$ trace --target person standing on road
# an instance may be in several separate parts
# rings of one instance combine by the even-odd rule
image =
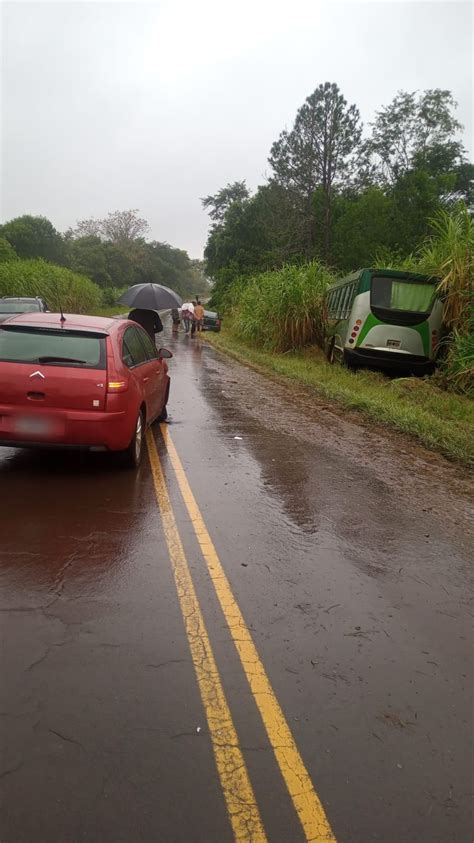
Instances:
[[[179,310],[176,308],[171,310],[172,325],[172,329],[174,333],[178,331],[180,324],[180,315]]]
[[[137,308],[130,311],[127,318],[134,321],[142,326],[149,335],[155,344],[155,334],[163,331],[163,325],[160,316],[156,311]]]
[[[204,313],[204,309],[201,303],[198,299],[196,304],[194,308],[194,314],[196,322],[196,329],[198,332],[202,331],[203,327]]]
[[[194,319],[194,306],[192,302],[184,302],[182,305],[182,317],[184,324],[185,329],[185,333],[188,334],[192,326]]]

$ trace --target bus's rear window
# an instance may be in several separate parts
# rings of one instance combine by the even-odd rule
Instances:
[[[0,326],[0,361],[99,369],[105,369],[105,338],[100,335],[69,331],[51,331],[33,328],[13,328],[5,326]]]
[[[371,305],[377,308],[389,310],[405,311],[415,313],[430,313],[435,295],[435,288],[433,284],[380,276],[373,276],[371,284]]]

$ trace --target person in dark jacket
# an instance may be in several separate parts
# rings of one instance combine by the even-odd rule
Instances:
[[[163,326],[159,315],[156,311],[137,308],[132,310],[131,310],[128,316],[129,319],[138,323],[145,329],[150,336],[153,342],[155,342],[155,334],[163,331]]]

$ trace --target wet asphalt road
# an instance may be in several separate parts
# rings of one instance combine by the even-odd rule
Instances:
[[[266,407],[265,382],[200,341],[179,337],[166,341],[173,351],[170,434],[232,590],[338,843],[468,843],[471,839],[472,686],[468,506],[463,496],[451,506],[458,523],[440,518],[406,476],[393,456],[387,471],[359,458],[348,445],[359,429],[345,423],[336,445],[300,410],[302,433],[292,425],[296,399]],[[2,843],[205,841],[222,843],[233,838],[187,635],[148,458],[136,474],[120,470],[104,455],[53,455],[0,449],[1,539],[0,786]],[[269,841],[297,843],[305,838],[217,598],[159,428],[153,432],[177,526],[266,835]],[[455,495],[446,479],[445,498]]]

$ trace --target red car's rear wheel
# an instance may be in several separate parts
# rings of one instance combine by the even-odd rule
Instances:
[[[145,429],[145,423],[143,411],[140,409],[137,419],[133,436],[127,449],[122,452],[122,461],[125,466],[131,468],[137,468],[140,464],[142,458]]]

